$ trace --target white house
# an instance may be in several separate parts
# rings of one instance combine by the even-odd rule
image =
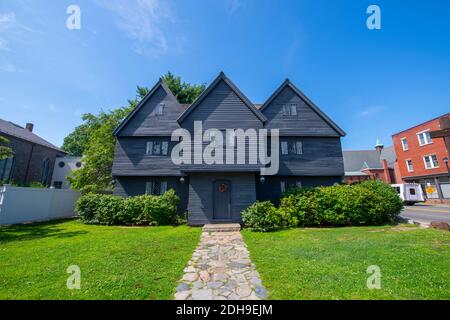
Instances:
[[[58,157],[55,162],[52,181],[52,186],[57,189],[70,189],[70,184],[67,178],[71,172],[77,170],[82,167],[82,157],[72,157],[68,156],[66,157]]]

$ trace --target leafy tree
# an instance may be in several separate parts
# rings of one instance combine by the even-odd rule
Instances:
[[[205,89],[205,84],[195,85],[189,84],[191,83],[182,82],[180,77],[173,75],[169,70],[162,78],[165,83],[176,97],[179,103],[185,104],[189,104],[193,102]]]
[[[2,136],[0,136],[0,160],[1,160],[12,157],[14,155],[13,151],[10,147],[4,146],[4,144],[8,144],[10,143],[8,139]]]
[[[112,167],[114,155],[115,144],[115,140],[112,134],[113,130],[117,127],[125,116],[131,111],[132,107],[122,107],[109,112],[102,111],[99,115],[87,114],[83,117],[90,127],[89,132],[89,140],[84,150],[83,163],[83,167],[76,171],[72,172],[72,175],[68,178],[73,188],[82,192],[105,192],[112,191]]]
[[[83,124],[77,127],[76,127],[74,131],[64,138],[64,141],[61,149],[67,152],[71,156],[76,156],[81,157],[83,154],[89,140],[89,130],[90,128],[88,124]]]

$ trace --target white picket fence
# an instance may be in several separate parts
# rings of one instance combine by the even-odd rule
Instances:
[[[76,202],[80,195],[77,191],[69,190],[32,188],[25,188],[8,186],[0,187],[0,225],[7,225],[23,223],[45,221],[62,218],[69,218],[75,216],[74,210]]]

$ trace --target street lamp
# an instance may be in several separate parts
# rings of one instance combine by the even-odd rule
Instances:
[[[443,160],[446,166],[449,176],[450,177],[449,161],[449,159],[450,158],[446,157],[444,158],[443,159]]]

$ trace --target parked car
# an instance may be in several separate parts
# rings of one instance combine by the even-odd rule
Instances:
[[[418,202],[424,202],[425,198],[420,184],[414,183],[408,183],[404,184],[393,184],[391,185],[396,191],[400,197],[406,205],[412,205]]]

